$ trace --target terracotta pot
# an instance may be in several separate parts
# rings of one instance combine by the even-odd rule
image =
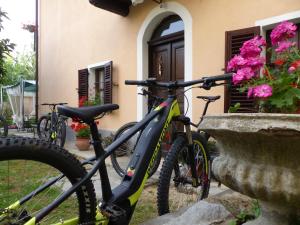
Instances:
[[[90,146],[90,139],[88,138],[76,137],[76,144],[75,144],[78,149],[82,151],[86,151],[89,150]]]
[[[258,219],[245,223],[249,225],[287,225],[296,224],[295,219],[299,221],[300,215],[300,165],[299,161],[300,157],[300,114],[270,114],[258,113],[256,114],[225,114],[213,116],[206,116],[201,125],[201,129],[209,133],[217,140],[220,151],[220,156],[213,161],[213,172],[218,179],[227,186],[234,190],[259,200],[262,211],[262,215]]]

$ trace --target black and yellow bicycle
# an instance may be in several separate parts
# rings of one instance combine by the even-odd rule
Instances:
[[[185,133],[180,133],[179,136],[184,135],[188,143],[187,151],[191,173],[190,181],[193,186],[201,185],[195,165],[193,151],[193,139],[189,119],[181,114],[175,93],[176,89],[203,83],[212,87],[219,81],[232,78],[227,74],[185,82],[170,82],[164,83],[153,81],[125,81],[129,85],[154,86],[167,89],[169,93],[168,98],[139,122],[125,135],[119,138],[105,149],[102,148],[95,119],[100,114],[117,109],[118,105],[113,104],[98,106],[91,106],[79,108],[73,108],[65,106],[58,106],[58,112],[62,115],[78,119],[90,126],[95,154],[94,158],[81,162],[65,150],[53,144],[36,139],[26,138],[12,138],[0,139],[0,225],[23,224],[27,225],[44,224],[64,224],[69,225],[82,224],[102,224],[125,225],[129,223],[137,203],[150,172],[169,124],[174,120],[183,123],[185,127]],[[105,161],[115,150],[139,130],[143,130],[133,156],[127,168],[125,176],[119,185],[113,189],[111,188]],[[98,171],[101,178],[101,185],[93,187],[92,178]],[[102,190],[100,204],[96,200],[95,187]]]
[[[61,147],[63,147],[65,143],[66,137],[66,123],[67,118],[60,115],[57,111],[57,106],[61,105],[65,105],[68,103],[43,103],[42,106],[49,106],[50,110],[50,112],[46,115],[41,116],[38,120],[37,125],[37,133],[39,138],[48,141]]]

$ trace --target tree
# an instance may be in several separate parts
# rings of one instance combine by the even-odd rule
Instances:
[[[6,71],[4,67],[6,57],[9,56],[10,52],[14,49],[15,45],[16,44],[11,43],[9,39],[1,39],[0,42],[0,84],[3,84],[3,82],[6,76]],[[6,12],[2,11],[1,7],[0,9],[0,33],[3,29],[3,25],[2,24],[4,18],[9,19]]]
[[[27,79],[34,79],[35,75],[35,53],[33,52],[22,52],[24,53],[19,54],[14,58],[10,56],[5,58],[4,69],[7,74],[3,80],[2,79],[4,85],[9,85],[17,83],[20,79],[20,78]]]

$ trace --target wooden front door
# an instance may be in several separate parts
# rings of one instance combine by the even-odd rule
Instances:
[[[154,78],[158,81],[169,81],[184,80],[184,43],[183,36],[182,34],[176,38],[174,38],[175,40],[168,41],[161,43],[149,43],[150,49],[150,64],[149,71],[150,77]],[[179,104],[183,113],[184,107],[184,102],[183,89],[177,91]],[[163,97],[167,97],[168,93],[165,89],[160,90],[156,88],[151,91],[155,94]]]

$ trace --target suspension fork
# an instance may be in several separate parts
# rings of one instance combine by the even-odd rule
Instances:
[[[188,144],[188,157],[190,162],[189,162],[191,167],[192,183],[193,186],[196,187],[199,185],[199,181],[198,180],[196,168],[195,161],[195,157],[194,150],[193,146],[194,146],[192,135],[191,128],[190,124],[185,124],[186,136],[187,136]]]
[[[198,180],[196,167],[195,162],[195,157],[194,150],[193,146],[194,146],[192,135],[190,118],[185,116],[180,116],[176,118],[176,121],[179,121],[183,123],[185,127],[185,133],[187,138],[188,144],[188,157],[189,163],[191,167],[192,183],[193,186],[196,187],[199,185],[199,181]]]

